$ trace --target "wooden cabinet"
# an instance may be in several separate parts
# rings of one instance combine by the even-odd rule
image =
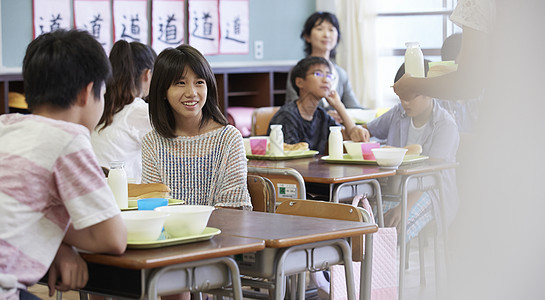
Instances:
[[[289,71],[292,66],[268,66],[231,68],[213,68],[216,78],[218,86],[219,101],[221,109],[225,114],[228,107],[236,106],[251,107],[280,106],[284,104],[286,92],[286,82]]]
[[[24,93],[23,83],[22,78],[22,74],[2,74],[0,77],[0,114],[9,113],[8,98],[8,92],[12,91],[15,92]]]
[[[291,65],[281,66],[273,66],[243,67],[213,67],[218,87],[219,103],[221,110],[226,114],[228,106],[258,107],[271,106],[280,106],[284,104],[286,91],[286,81]],[[13,91],[24,93],[23,87],[22,74],[6,74],[0,76],[0,86],[1,90],[0,101],[0,114],[9,113],[8,100],[8,92]]]

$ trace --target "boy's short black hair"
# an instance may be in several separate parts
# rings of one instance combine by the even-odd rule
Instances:
[[[442,45],[441,50],[441,60],[444,61],[449,61],[451,60],[456,61],[458,55],[460,51],[462,42],[462,34],[460,33],[454,33],[445,39]]]
[[[86,31],[60,29],[49,33],[42,34],[30,43],[27,47],[22,69],[24,84],[25,96],[30,110],[44,104],[63,109],[69,108],[76,100],[78,93],[90,83],[94,82],[93,91],[95,97],[99,97],[102,86],[112,73],[108,58],[99,42]]]
[[[298,96],[300,91],[296,84],[296,78],[305,78],[309,69],[314,65],[325,65],[331,68],[329,64],[328,60],[322,57],[311,56],[301,60],[292,68],[291,73],[291,83],[295,90]]]

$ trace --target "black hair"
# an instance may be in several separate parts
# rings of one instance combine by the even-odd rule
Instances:
[[[119,40],[113,45],[109,58],[112,68],[112,76],[107,82],[106,87],[104,111],[98,125],[104,124],[100,129],[101,130],[112,124],[114,115],[119,112],[127,105],[133,102],[137,94],[141,93],[141,75],[146,70],[153,70],[154,63],[157,56],[154,50],[150,47],[139,42],[128,42],[124,40]]]
[[[327,12],[316,12],[307,18],[300,36],[303,40],[305,44],[304,51],[307,56],[310,56],[312,52],[312,45],[306,41],[305,36],[310,37],[312,29],[317,25],[319,25],[326,21],[330,22],[337,30],[338,35],[337,36],[337,46],[340,41],[341,35],[339,23],[337,18],[334,14]],[[330,51],[330,59],[335,59],[336,53],[336,47]]]
[[[91,35],[87,31],[59,29],[39,36],[28,45],[23,62],[22,72],[23,74],[25,97],[30,110],[43,105],[49,105],[66,110],[75,103],[78,93],[93,81],[93,91],[95,98],[99,99],[102,86],[112,73],[108,58],[99,42]]]
[[[160,53],[156,60],[150,85],[149,102],[149,113],[151,122],[155,130],[162,136],[166,138],[175,138],[175,121],[173,111],[167,99],[167,92],[171,85],[180,79],[186,71],[186,68],[190,68],[197,76],[205,80],[207,87],[207,98],[202,110],[202,118],[200,122],[200,127],[204,126],[209,120],[213,120],[218,123],[224,125],[228,124],[227,120],[221,111],[218,106],[218,99],[217,86],[214,74],[209,64],[203,55],[196,49],[188,45],[181,45],[176,48],[167,48]]]
[[[460,51],[462,42],[462,34],[460,33],[455,33],[446,38],[442,45],[441,50],[441,57],[442,61],[451,61],[451,60],[455,61]]]
[[[296,84],[296,78],[305,78],[309,69],[315,65],[325,65],[330,68],[329,62],[323,57],[310,56],[301,60],[292,68],[291,73],[291,83],[295,90],[298,96],[300,91],[298,86]]]
[[[405,73],[405,63],[403,63],[399,68],[395,76],[394,83],[398,81]],[[424,59],[424,76],[427,77],[427,74],[429,70],[429,64],[431,61],[427,59]]]

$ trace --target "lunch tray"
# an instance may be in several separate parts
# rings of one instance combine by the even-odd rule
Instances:
[[[164,234],[161,234],[161,236],[158,240],[152,241],[147,241],[139,242],[129,241],[127,244],[127,248],[134,249],[147,249],[163,247],[190,243],[209,240],[216,235],[220,234],[221,230],[217,228],[211,227],[206,227],[202,234],[189,236],[174,238],[165,238]]]
[[[355,164],[374,165],[378,165],[376,160],[367,160],[350,158],[352,157],[348,154],[344,154],[343,159],[332,159],[328,156],[324,156],[320,159],[328,163],[347,164]],[[415,155],[405,155],[405,156],[401,165],[412,163],[419,162],[429,159],[429,156]]]
[[[267,155],[269,154],[263,155],[252,155],[248,154],[245,156],[249,159],[266,160],[287,160],[303,158],[307,158],[314,157],[317,153],[318,155],[319,151],[313,150],[308,150],[306,151],[287,151],[286,150],[285,155],[279,156]]]

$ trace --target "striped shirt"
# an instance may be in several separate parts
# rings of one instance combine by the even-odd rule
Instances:
[[[70,221],[77,230],[89,227],[119,214],[119,210],[92,149],[88,129],[81,125],[34,115],[9,114],[0,116],[0,276],[15,276],[21,285],[32,285],[45,275],[63,239]]]
[[[143,138],[142,153],[142,183],[153,183],[158,182],[166,184],[171,190],[172,197],[186,201],[187,204],[232,207],[252,207],[247,187],[247,165],[241,133],[234,127],[228,124],[227,126],[193,137],[178,137],[171,139],[162,137],[155,130],[149,133]]]

